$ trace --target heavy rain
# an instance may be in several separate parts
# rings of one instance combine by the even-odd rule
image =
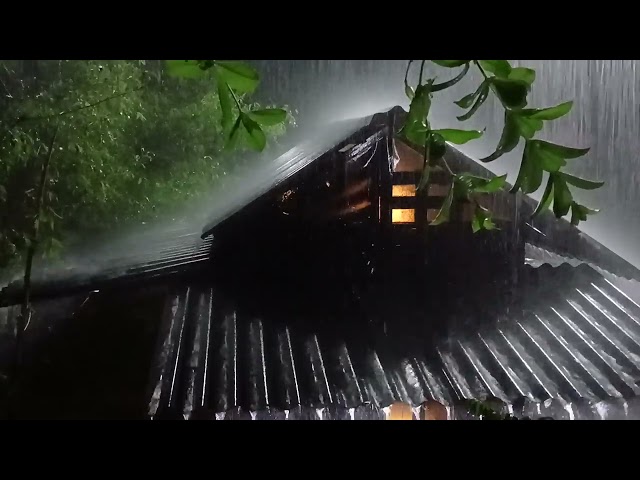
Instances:
[[[562,173],[605,184],[600,188],[571,190],[571,208],[598,209],[576,226],[549,211],[531,218],[555,169],[547,166],[539,189],[507,194],[519,177],[527,137],[492,163],[481,163],[502,141],[506,109],[519,113],[526,105],[507,105],[498,87],[512,80],[490,61],[431,61],[385,60],[109,61],[0,60],[0,418],[303,419],[453,419],[520,418],[589,419],[640,418],[640,217],[639,213],[640,89],[636,60],[510,60],[507,71],[533,69],[536,78],[527,87],[526,108],[542,109],[573,101],[571,111],[542,125],[534,139],[589,152],[562,162]],[[469,72],[452,87],[431,93],[422,126],[410,133],[412,114],[425,79],[444,83],[460,73],[462,64]],[[455,103],[495,77],[492,92],[469,120],[457,120],[466,110]],[[472,131],[478,138],[467,142],[447,136],[447,152],[437,159],[430,141],[446,128]],[[487,182],[506,174],[506,183],[493,191]],[[454,189],[457,181],[467,181],[464,195]],[[423,168],[433,170],[423,191]],[[448,186],[454,206],[446,208]],[[462,62],[451,68],[435,62]]]

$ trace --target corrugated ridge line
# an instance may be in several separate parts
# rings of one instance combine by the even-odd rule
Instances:
[[[537,404],[558,400],[565,407],[582,399],[593,402],[625,397],[630,398],[640,393],[637,381],[640,377],[640,309],[601,277],[582,270],[586,276],[565,294],[546,298],[546,303],[532,313],[494,327],[478,337],[457,341],[453,347],[440,347],[435,361],[416,357],[392,365],[384,356],[372,351],[353,362],[348,342],[341,342],[339,347],[329,345],[320,337],[290,330],[249,317],[220,305],[209,313],[187,313],[184,318],[207,318],[211,325],[210,359],[206,366],[208,374],[218,378],[209,382],[206,405],[208,410],[218,413],[236,408],[260,411],[268,409],[291,410],[298,406],[320,409],[337,406],[348,409],[363,405],[367,401],[381,409],[399,400],[414,405],[433,399],[448,406],[465,399],[495,397],[509,404],[516,403],[524,397]],[[215,294],[207,293],[209,299],[197,303],[199,310],[216,304]],[[174,336],[173,352],[184,347]],[[194,339],[186,343],[196,344],[197,330],[191,329]],[[169,358],[179,359],[179,355],[172,353]]]
[[[617,275],[590,262],[582,260],[576,257],[561,255],[530,243],[525,243],[525,264],[533,268],[538,268],[544,265],[548,265],[554,267],[558,267],[562,265],[569,265],[575,267],[585,265],[593,269],[602,275],[611,277],[614,279],[618,279],[640,284],[637,279],[627,276],[623,276]]]

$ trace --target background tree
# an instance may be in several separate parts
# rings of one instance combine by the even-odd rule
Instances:
[[[162,61],[59,61],[1,61],[0,66],[0,257],[0,269],[20,265],[29,242],[34,221],[38,181],[54,130],[58,128],[40,215],[39,253],[51,257],[78,239],[131,222],[149,220],[185,200],[205,194],[235,166],[229,156],[222,154],[224,139],[222,124],[223,111],[213,75],[185,80],[168,74]],[[283,110],[282,115],[264,128],[270,135],[277,136],[284,131],[286,114]],[[247,140],[238,136],[240,150],[248,146]],[[239,104],[246,105],[241,97],[237,97]]]

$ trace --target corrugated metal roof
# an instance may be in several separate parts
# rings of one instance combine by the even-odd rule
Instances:
[[[166,276],[202,266],[208,262],[211,254],[212,238],[202,239],[199,230],[187,225],[179,225],[175,227],[163,229],[159,232],[153,230],[145,231],[125,237],[114,242],[108,242],[94,249],[65,258],[61,268],[55,264],[35,272],[32,284],[32,296],[36,298],[48,298],[112,286],[117,283],[126,284],[142,277],[148,280],[161,276]],[[3,289],[0,296],[0,305],[9,305],[19,300],[23,282],[19,281]]]
[[[319,157],[344,143],[354,134],[371,123],[375,116],[340,121],[317,128],[304,141],[272,160],[257,163],[257,167],[229,184],[207,202],[212,210],[205,228],[180,220],[175,226],[159,225],[154,228],[148,228],[97,247],[91,247],[81,254],[65,258],[62,267],[54,265],[41,271],[34,271],[33,295],[35,299],[41,294],[46,297],[82,290],[102,288],[117,281],[144,277],[153,278],[202,266],[209,260],[212,238],[205,238],[216,227],[266,193],[310,164]],[[549,212],[527,228],[525,233],[531,247],[538,248],[539,257],[561,256],[569,260],[576,259],[625,278],[640,280],[640,271],[563,220],[557,221]],[[454,170],[470,171],[474,174],[492,176],[491,172],[451,147],[447,157]],[[21,280],[0,291],[0,306],[17,303],[21,288]],[[376,128],[383,128],[392,116],[388,111],[378,124]],[[532,210],[536,203],[524,196],[526,209]],[[393,115],[402,115],[404,111],[399,106],[392,109]],[[197,239],[201,234],[206,240]]]
[[[203,236],[210,234],[212,230],[222,222],[254,201],[270,191],[282,182],[288,179],[326,153],[342,144],[352,135],[371,123],[373,116],[345,120],[329,124],[317,128],[300,143],[273,160],[252,171],[250,175],[241,177],[235,184],[221,193],[221,201],[213,203],[213,207],[209,220],[203,229]]]
[[[379,410],[398,400],[416,406],[429,399],[450,406],[465,399],[496,397],[510,404],[526,401],[533,405],[553,399],[565,409],[573,402],[598,402],[609,399],[635,397],[640,391],[640,307],[609,281],[587,266],[575,268],[566,265],[558,267],[528,268],[528,278],[521,293],[526,302],[521,313],[504,312],[504,319],[485,322],[485,326],[474,333],[466,331],[453,332],[432,348],[430,339],[424,339],[424,351],[405,351],[403,356],[392,338],[377,346],[367,344],[365,331],[360,340],[345,338],[341,331],[299,330],[284,323],[245,315],[226,302],[212,288],[190,287],[170,298],[166,309],[162,342],[157,359],[150,415],[172,413],[189,418],[194,411],[201,410],[219,414],[240,407],[244,412],[284,411],[302,407],[319,410],[330,406],[348,411],[368,403]]]
[[[547,212],[540,217],[526,224],[524,232],[525,241],[529,244],[530,256],[536,256],[540,260],[548,260],[555,265],[560,257],[572,264],[584,263],[621,278],[640,281],[640,270],[605,246],[572,225],[565,219],[557,220],[551,212]],[[533,210],[534,203],[532,199],[525,197],[523,214],[529,219]]]
[[[118,281],[124,281],[141,276],[148,278],[163,276],[201,266],[208,261],[213,240],[209,233],[213,228],[310,164],[318,158],[343,143],[352,135],[371,123],[374,116],[350,119],[318,127],[303,141],[276,158],[256,162],[256,167],[238,175],[206,201],[211,211],[207,225],[203,229],[201,224],[195,225],[193,219],[181,219],[165,224],[150,225],[119,236],[116,240],[108,239],[97,245],[93,242],[78,252],[72,252],[59,262],[33,270],[32,293],[33,298],[53,296],[85,289],[98,289]],[[19,279],[0,292],[0,306],[18,303],[23,281]]]

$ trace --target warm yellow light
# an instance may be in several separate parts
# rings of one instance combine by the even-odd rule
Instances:
[[[416,196],[416,186],[411,184],[407,185],[392,185],[392,197],[412,197]]]
[[[438,402],[431,400],[421,406],[421,419],[426,420],[449,420],[449,414],[447,408]]]
[[[412,408],[407,404],[399,402],[396,402],[389,407],[389,413],[387,417],[388,420],[416,420]]]
[[[392,209],[392,223],[415,223],[415,209]]]

